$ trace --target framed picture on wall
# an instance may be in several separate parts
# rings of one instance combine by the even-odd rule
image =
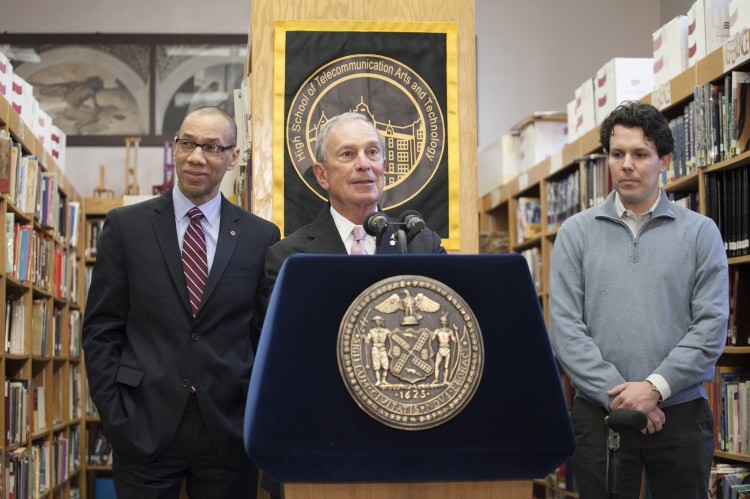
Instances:
[[[240,88],[243,79],[247,49],[247,35],[102,35],[22,35],[0,34],[0,49],[12,63],[14,72],[32,85],[36,99],[55,124],[66,133],[68,145],[122,145],[124,137],[141,136],[141,145],[161,145],[163,140],[173,137],[185,115],[195,108],[206,105],[216,105],[234,115],[233,89]]]

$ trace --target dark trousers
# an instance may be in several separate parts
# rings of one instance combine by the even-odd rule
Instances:
[[[713,417],[706,400],[701,398],[692,401],[663,408],[666,420],[662,430],[651,435],[645,435],[635,431],[620,431],[618,479],[620,499],[638,499],[641,487],[641,476],[645,467],[648,485],[654,499],[705,499],[714,447],[713,434]],[[578,396],[574,402],[571,413],[576,436],[576,450],[573,457],[574,472],[580,499],[605,499],[610,497],[607,485],[608,430],[604,420],[608,411]]]
[[[122,499],[178,499],[183,480],[185,479],[188,497],[195,499],[255,499],[257,491],[258,471],[249,459],[244,459],[239,462],[226,462],[216,451],[208,436],[196,398],[191,396],[179,428],[171,443],[159,457],[146,464],[136,463],[119,453],[113,451],[113,472],[116,495]]]

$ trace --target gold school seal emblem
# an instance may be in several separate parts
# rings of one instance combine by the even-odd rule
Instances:
[[[309,189],[322,199],[327,200],[328,193],[315,181],[312,165],[315,161],[314,154],[319,129],[330,118],[347,110],[366,115],[386,143],[387,156],[384,171],[384,190],[378,202],[380,208],[386,210],[402,205],[419,194],[435,175],[446,151],[446,123],[438,98],[424,79],[415,71],[398,60],[374,54],[354,54],[331,61],[314,71],[296,92],[286,117],[286,149],[292,165],[300,178]]]
[[[438,281],[421,276],[397,276],[380,281],[362,292],[350,306],[341,323],[337,344],[338,365],[346,387],[360,408],[379,422],[398,429],[419,430],[435,427],[453,418],[470,402],[480,382],[484,360],[484,348],[479,326],[470,308],[456,292]]]

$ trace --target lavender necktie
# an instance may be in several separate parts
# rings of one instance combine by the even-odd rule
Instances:
[[[364,245],[365,231],[362,225],[355,225],[352,230],[352,234],[354,238],[354,242],[351,248],[350,254],[366,255],[367,253]]]

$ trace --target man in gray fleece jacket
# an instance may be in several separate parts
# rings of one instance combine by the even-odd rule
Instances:
[[[577,391],[571,412],[577,443],[573,465],[581,499],[607,497],[607,433],[605,418],[612,409],[623,408],[646,413],[648,425],[639,432],[620,432],[619,498],[638,498],[643,467],[654,499],[705,498],[713,451],[713,419],[703,384],[712,379],[715,364],[725,345],[728,314],[728,282],[727,259],[719,230],[711,219],[671,203],[659,187],[659,176],[670,164],[674,142],[667,121],[654,106],[637,102],[621,103],[601,125],[600,140],[608,156],[608,164],[614,190],[601,205],[587,210],[564,222],[555,240],[550,271],[550,317],[552,341],[558,359]]]

